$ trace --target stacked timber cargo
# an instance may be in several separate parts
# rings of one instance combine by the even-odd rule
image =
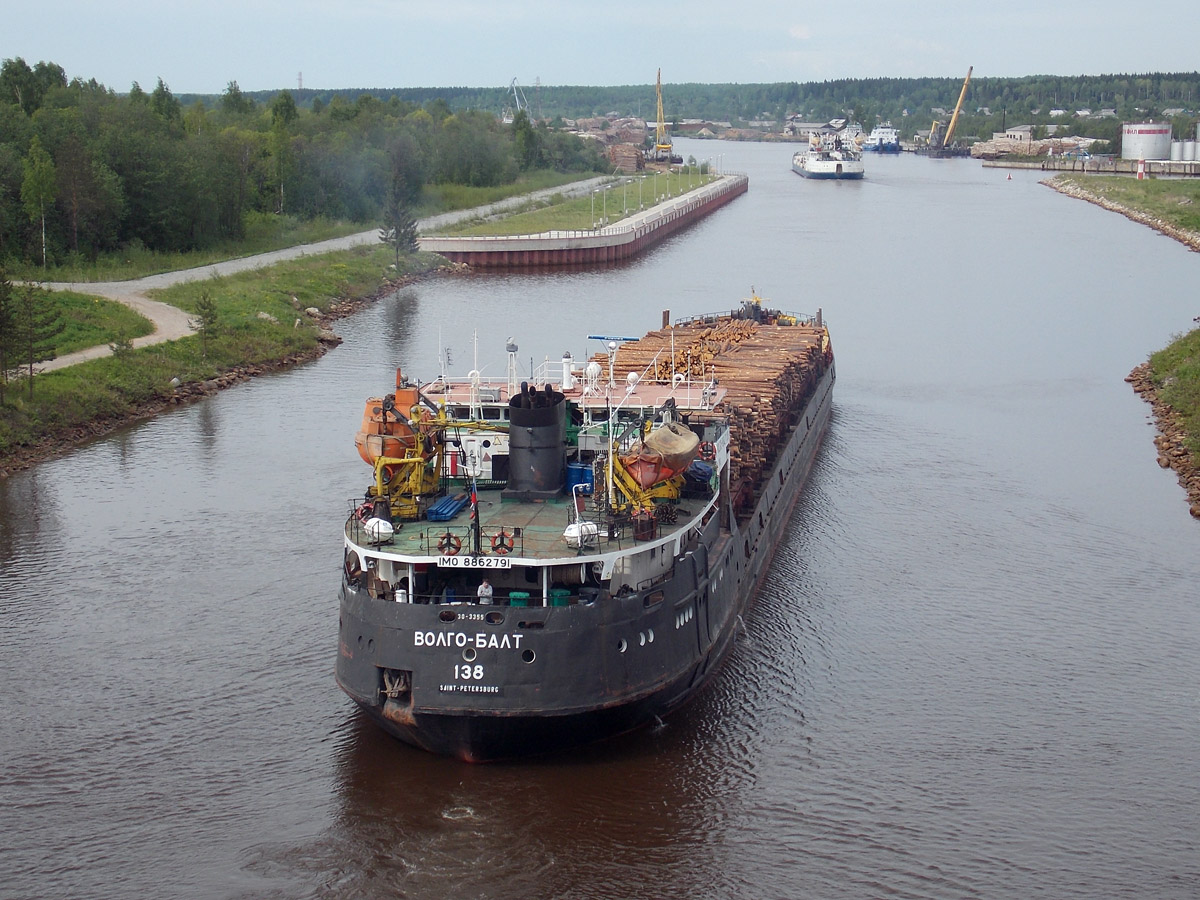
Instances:
[[[823,328],[807,324],[779,324],[722,316],[651,332],[639,340],[621,345],[613,371],[619,379],[634,371],[642,379],[670,381],[674,373],[685,373],[695,385],[715,380],[726,392],[716,411],[730,418],[731,488],[747,501],[770,467],[782,441],[824,370]],[[601,353],[595,358],[607,368],[607,358]]]

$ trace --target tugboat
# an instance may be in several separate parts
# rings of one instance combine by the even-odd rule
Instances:
[[[388,732],[417,747],[473,762],[558,751],[637,728],[675,710],[707,682],[731,647],[737,620],[762,579],[812,463],[830,417],[835,368],[828,330],[821,318],[769,309],[756,294],[733,311],[681,320],[638,339],[597,335],[605,347],[581,366],[569,355],[516,381],[516,343],[508,341],[508,377],[490,382],[474,371],[464,379],[415,383],[397,369],[395,389],[367,401],[356,445],[373,476],[363,495],[351,501],[345,527],[336,677],[340,687]]]

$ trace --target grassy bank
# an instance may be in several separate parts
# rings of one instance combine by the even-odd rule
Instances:
[[[694,167],[678,172],[626,176],[592,194],[581,197],[567,197],[559,193],[538,203],[531,203],[524,209],[493,218],[468,220],[439,230],[440,235],[492,235],[537,234],[549,231],[589,230],[617,222],[659,201],[679,196],[710,182],[716,176],[701,173]]]
[[[445,261],[428,253],[403,257],[400,270],[389,268],[395,257],[386,246],[373,246],[319,256],[312,256],[245,273],[186,284],[156,292],[157,298],[194,312],[202,293],[215,301],[216,325],[203,342],[200,334],[37,375],[30,398],[27,378],[9,384],[4,404],[0,404],[0,468],[8,468],[23,455],[95,434],[189,393],[188,387],[246,366],[270,366],[319,354],[320,324],[302,311],[311,306],[327,313],[341,302],[373,296],[391,285],[432,271]]]
[[[1096,200],[1102,200],[1159,220],[1175,228],[1185,231],[1200,233],[1200,179],[1137,179],[1132,177],[1061,174],[1050,180],[1050,184],[1061,191],[1063,186],[1072,187]]]
[[[1192,456],[1192,464],[1200,466],[1200,327],[1183,336],[1178,338],[1165,348],[1151,355],[1149,361],[1149,374],[1159,399],[1176,411],[1187,434],[1186,445]]]
[[[64,327],[54,340],[55,355],[60,356],[80,350],[124,339],[130,339],[150,334],[154,330],[151,322],[130,308],[116,301],[66,291],[60,292],[46,292],[48,298],[53,304]]]

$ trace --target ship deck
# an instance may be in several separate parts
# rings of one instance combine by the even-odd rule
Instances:
[[[463,561],[462,568],[506,568],[519,559],[539,564],[549,561],[568,562],[627,549],[636,544],[674,539],[708,503],[708,496],[683,497],[676,508],[677,521],[619,519],[611,532],[602,528],[581,543],[564,537],[567,527],[578,518],[595,523],[599,517],[592,498],[588,495],[582,515],[575,515],[573,498],[563,495],[540,501],[503,500],[500,489],[478,491],[479,531],[479,552],[473,552],[474,529],[472,525],[468,490],[461,488],[450,490],[448,497],[460,497],[468,502],[448,521],[423,520],[396,522],[394,535],[387,541],[373,541],[358,516],[351,515],[345,525],[345,535],[355,545],[404,560],[427,560],[431,557],[460,557]]]

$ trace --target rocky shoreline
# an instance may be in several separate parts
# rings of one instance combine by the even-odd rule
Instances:
[[[1158,433],[1153,440],[1158,452],[1158,465],[1174,470],[1187,495],[1191,515],[1200,520],[1200,463],[1186,447],[1188,435],[1182,424],[1182,417],[1176,410],[1160,398],[1150,376],[1150,366],[1148,362],[1136,367],[1125,379],[1142,398],[1150,403]],[[1156,217],[1112,201],[1069,183],[1049,178],[1042,183],[1063,194],[1095,204],[1105,209],[1118,213],[1135,222],[1148,226],[1200,253],[1200,234],[1178,228]]]
[[[1125,379],[1142,398],[1151,404],[1158,433],[1153,440],[1158,452],[1157,462],[1163,468],[1169,468],[1176,472],[1180,484],[1186,492],[1190,506],[1190,515],[1200,520],[1200,469],[1186,445],[1188,435],[1181,422],[1181,417],[1177,411],[1159,398],[1155,386],[1152,382],[1149,363],[1143,363],[1134,369]]]
[[[1133,221],[1147,226],[1183,244],[1193,251],[1200,252],[1200,233],[1179,228],[1159,218],[1144,212],[1127,207],[1070,183],[1051,178],[1042,181],[1041,183],[1065,195],[1090,202],[1103,208],[1120,214]]]
[[[395,291],[429,277],[466,272],[469,267],[450,264],[420,275],[409,275],[386,282],[370,294],[359,297],[334,300],[324,312],[310,316],[321,331],[318,343],[310,350],[268,362],[238,366],[208,380],[178,385],[170,395],[137,406],[118,416],[102,417],[48,436],[33,444],[19,447],[0,458],[0,479],[122,428],[178,406],[188,404],[260,375],[282,371],[319,358],[342,341],[328,329],[330,323],[353,314],[370,304]]]

